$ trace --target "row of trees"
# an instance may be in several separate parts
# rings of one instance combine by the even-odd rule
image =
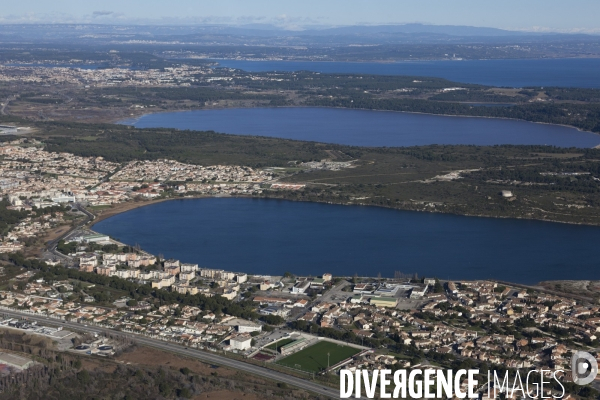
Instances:
[[[307,101],[307,105],[326,107],[335,107],[413,112],[465,116],[474,116],[517,119],[528,121],[555,124],[568,125],[592,132],[600,132],[600,103],[589,103],[585,104],[565,103],[558,104],[548,103],[530,103],[517,105],[509,107],[478,107],[465,104],[415,99],[378,99],[358,94],[346,97],[324,98],[314,98]]]

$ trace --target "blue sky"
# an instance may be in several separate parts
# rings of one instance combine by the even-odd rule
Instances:
[[[104,0],[100,1],[78,0],[26,0],[10,1],[6,0],[0,10],[0,23],[28,22],[83,23],[143,23],[190,24],[214,23],[229,24],[262,23],[274,24],[292,29],[310,25],[324,25],[331,26],[364,24],[410,23],[417,22],[431,24],[483,26],[519,30],[575,32],[579,31],[600,33],[600,0],[347,0],[161,0]]]

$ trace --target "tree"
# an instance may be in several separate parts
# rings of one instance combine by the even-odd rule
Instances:
[[[77,375],[77,377],[78,381],[84,384],[85,384],[89,383],[90,379],[90,376],[87,370],[81,370]]]
[[[159,392],[165,397],[169,397],[171,393],[172,389],[171,385],[167,384],[169,383],[161,382],[159,385]]]

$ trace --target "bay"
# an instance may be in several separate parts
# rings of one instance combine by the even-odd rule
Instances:
[[[339,276],[375,276],[379,273],[391,278],[395,271],[445,279],[497,279],[527,284],[556,279],[600,279],[600,228],[594,227],[524,220],[483,218],[403,211],[373,207],[347,206],[262,199],[236,198],[209,198],[201,199],[173,200],[139,208],[112,217],[95,224],[93,229],[129,244],[139,244],[147,251],[206,267],[257,274],[280,275],[287,271],[302,275],[320,275],[327,271]]]
[[[279,71],[310,71],[324,73],[353,73],[383,75],[407,75],[445,78],[451,81],[502,87],[515,87],[546,86],[592,88],[600,88],[600,58],[569,58],[567,59],[509,59],[487,60],[465,60],[411,61],[388,63],[364,62],[325,62],[303,61],[258,61],[236,60],[215,60],[221,67],[234,68],[252,72]]]
[[[229,134],[262,136],[359,146],[394,147],[440,144],[494,145],[499,144],[530,145],[552,145],[562,147],[590,148],[600,144],[600,135],[563,126],[540,124],[523,121],[500,119],[460,117],[394,112],[326,108],[292,107],[288,108],[256,108],[204,110],[150,114],[135,119],[120,121],[124,124],[130,124],[140,128],[162,127],[195,130],[211,130]]]

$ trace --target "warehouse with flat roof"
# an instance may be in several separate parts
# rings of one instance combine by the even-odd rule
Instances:
[[[396,307],[398,300],[397,298],[387,297],[372,297],[370,300],[370,304],[374,305],[377,307]]]

